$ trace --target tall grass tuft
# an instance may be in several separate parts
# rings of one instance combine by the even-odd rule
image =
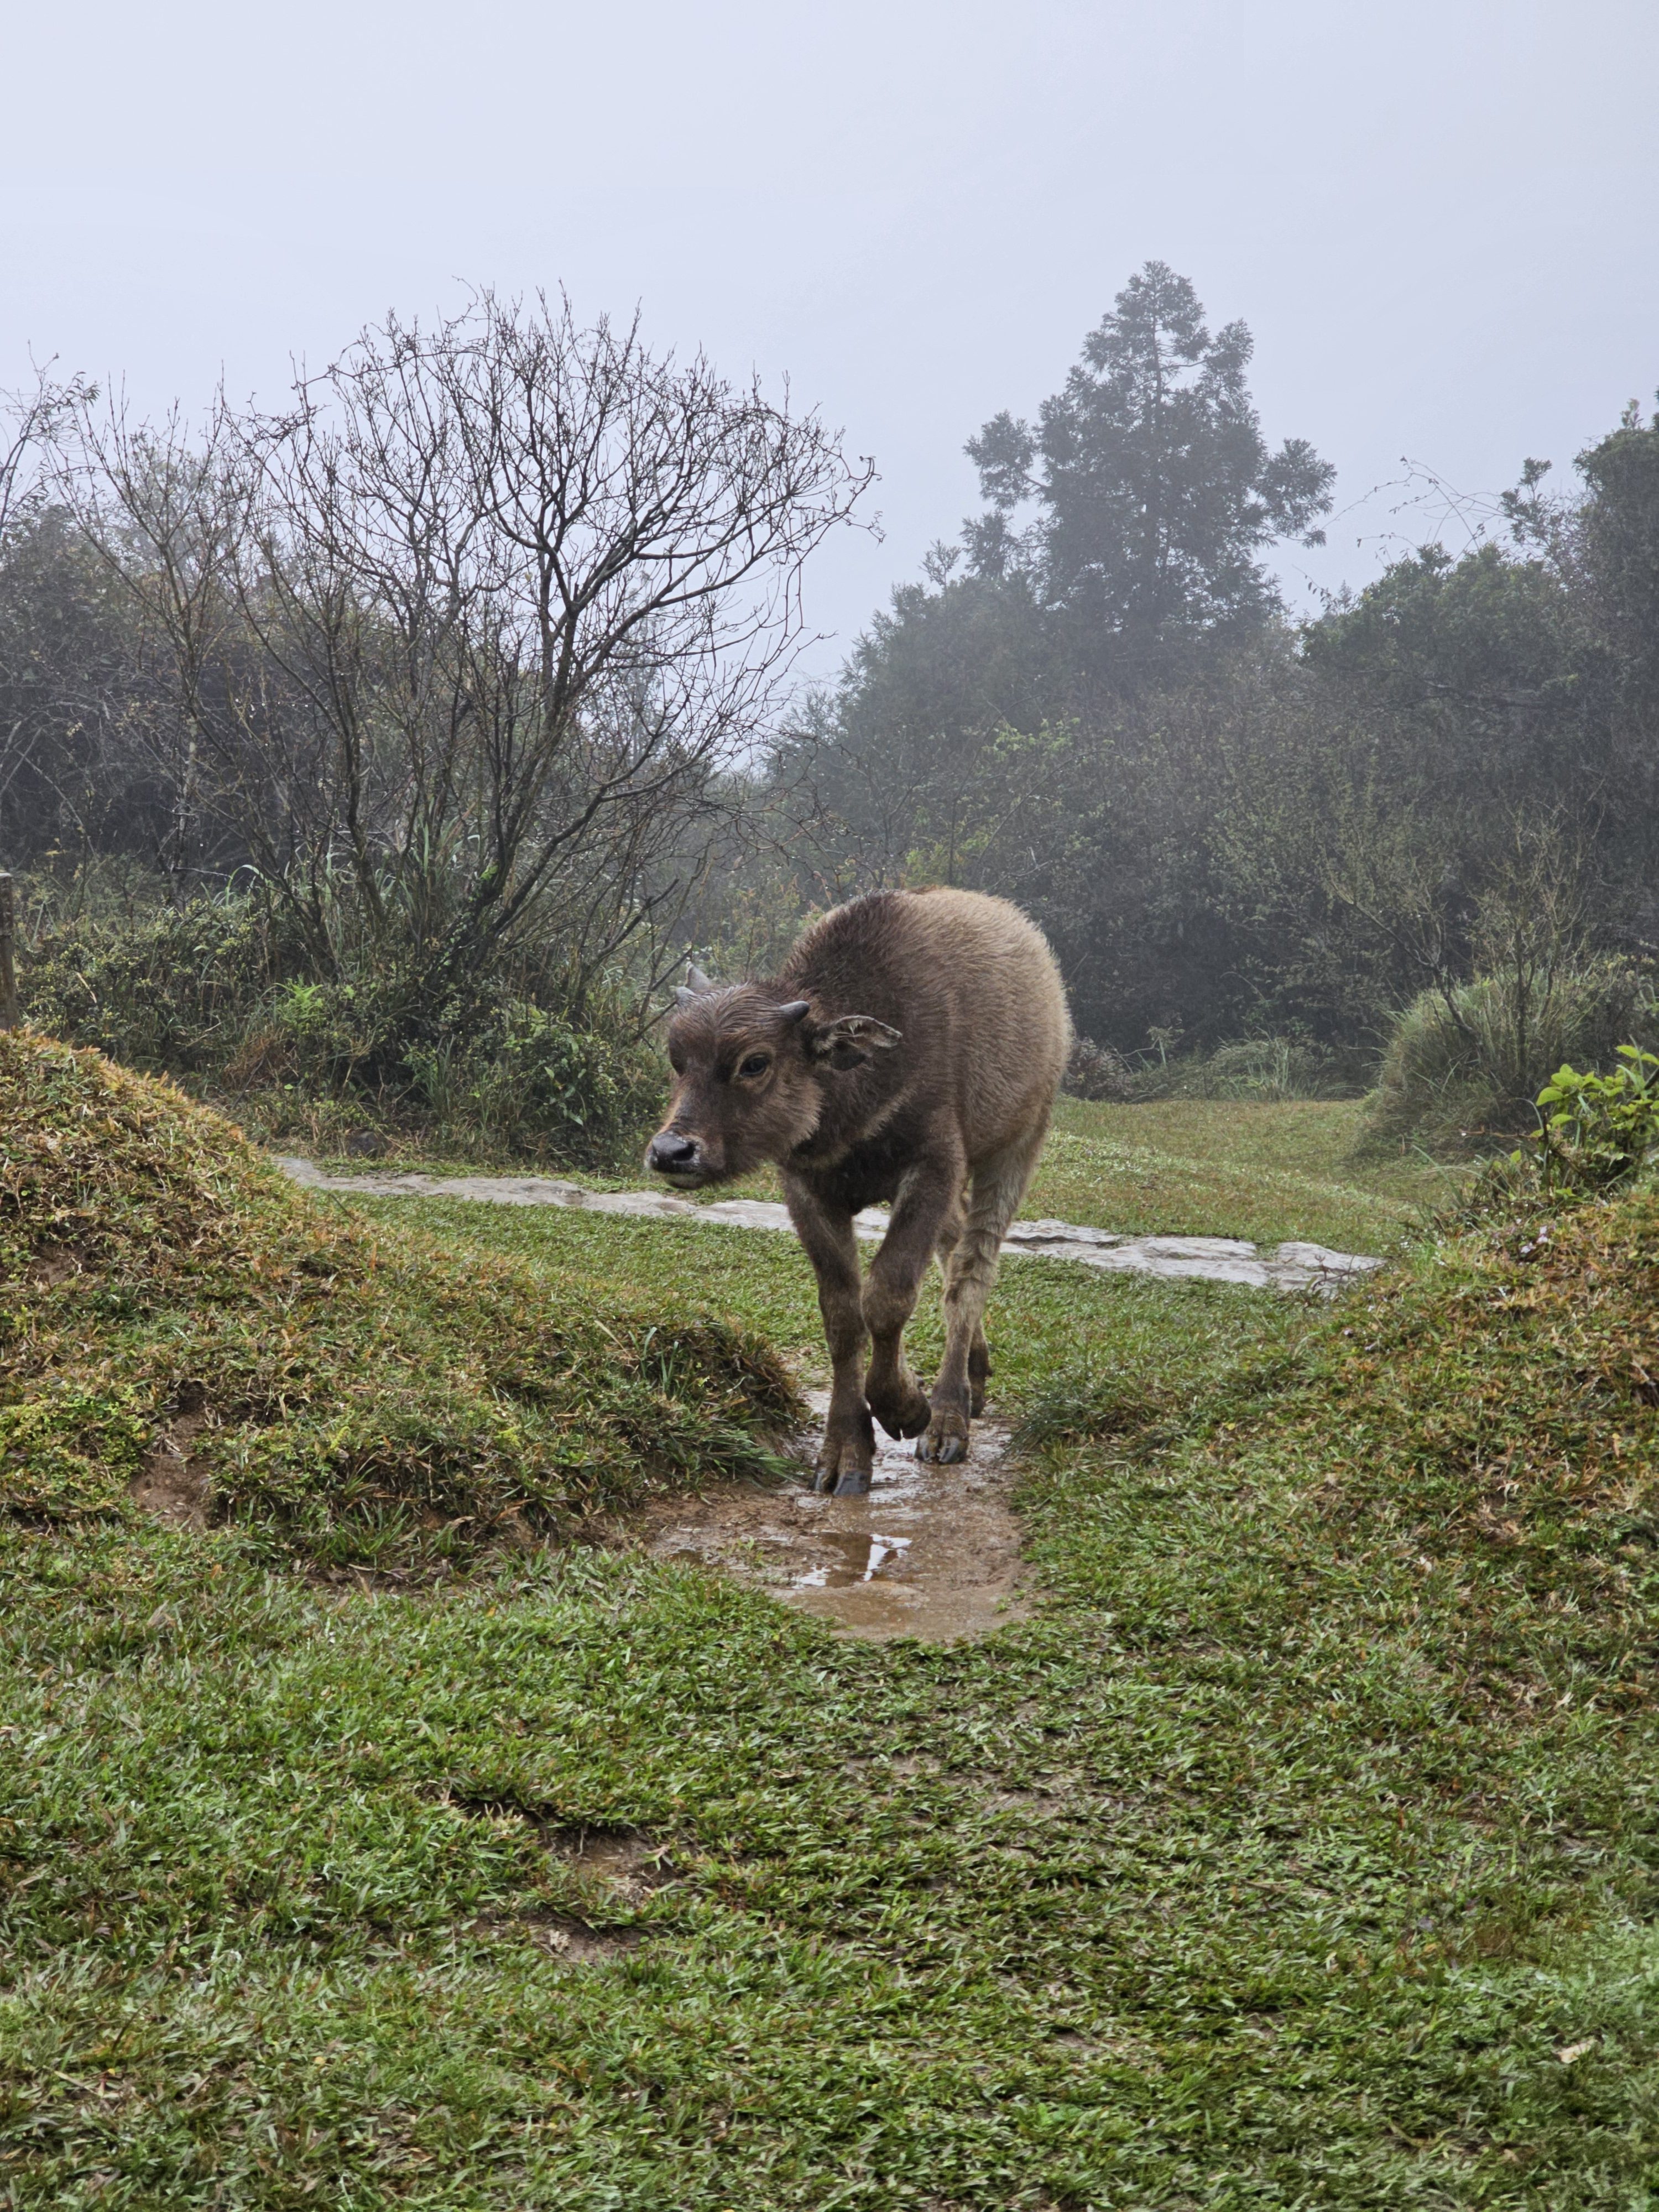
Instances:
[[[1599,1068],[1611,1065],[1620,1044],[1659,1042],[1659,1010],[1648,981],[1629,963],[1608,957],[1559,969],[1528,990],[1512,971],[1423,994],[1402,1013],[1388,1043],[1367,1119],[1370,1133],[1382,1140],[1415,1139],[1432,1150],[1470,1149],[1536,1131],[1535,1098],[1550,1076],[1565,1062]]]

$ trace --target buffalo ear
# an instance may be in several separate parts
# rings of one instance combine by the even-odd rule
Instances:
[[[698,997],[714,990],[716,987],[707,975],[694,963],[688,962],[686,983],[674,987],[674,994],[677,1004],[681,1009],[688,1006]]]
[[[841,1017],[814,1031],[807,1046],[811,1057],[841,1072],[867,1063],[874,1052],[891,1049],[902,1042],[902,1032],[872,1018],[860,1014]]]

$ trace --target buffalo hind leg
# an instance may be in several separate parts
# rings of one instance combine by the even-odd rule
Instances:
[[[958,1198],[963,1171],[959,1157],[946,1152],[942,1144],[903,1176],[892,1210],[888,1232],[870,1267],[864,1295],[864,1316],[872,1340],[866,1393],[870,1408],[884,1430],[894,1437],[915,1437],[927,1428],[932,1416],[931,1403],[903,1358],[903,1332],[914,1311],[921,1286],[938,1246],[962,1230]]]
[[[946,1349],[931,1397],[933,1417],[917,1447],[919,1458],[947,1465],[967,1457],[971,1418],[981,1410],[990,1370],[983,1329],[983,1312],[996,1276],[1003,1237],[1024,1194],[1046,1128],[1046,1121],[975,1166],[965,1231],[951,1257],[945,1296]]]
[[[977,1327],[969,1354],[969,1409],[971,1418],[978,1419],[983,1412],[992,1367],[983,1326]],[[936,1247],[942,1278],[948,1281],[951,1259],[963,1234],[966,1218],[963,1206],[958,1202],[941,1228]]]
[[[785,1177],[785,1194],[793,1222],[817,1277],[820,1309],[832,1364],[831,1399],[816,1470],[815,1490],[842,1495],[862,1495],[869,1491],[874,1452],[873,1430],[865,1394],[866,1331],[857,1244],[850,1210],[826,1207],[809,1188]]]
[[[983,1413],[987,1397],[987,1389],[993,1370],[982,1322],[976,1327],[969,1354],[969,1413],[972,1419],[978,1419]]]

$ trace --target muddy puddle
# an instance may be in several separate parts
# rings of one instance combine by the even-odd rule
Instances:
[[[878,1438],[872,1490],[865,1498],[836,1498],[788,1486],[775,1493],[732,1484],[699,1498],[664,1500],[649,1516],[644,1540],[654,1556],[711,1566],[762,1585],[793,1608],[815,1615],[849,1636],[878,1642],[902,1635],[939,1643],[981,1637],[1029,1610],[1021,1591],[1020,1527],[1011,1506],[1006,1431],[990,1419],[974,1424],[972,1455],[965,1465],[939,1468],[918,1462],[914,1443]],[[821,1422],[829,1405],[827,1391],[807,1394],[815,1418]],[[816,1437],[802,1447],[809,1461]]]

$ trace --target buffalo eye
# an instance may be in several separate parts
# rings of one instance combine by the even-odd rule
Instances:
[[[739,1065],[737,1073],[744,1078],[757,1078],[765,1073],[769,1065],[769,1057],[764,1054],[757,1053],[750,1054]]]

